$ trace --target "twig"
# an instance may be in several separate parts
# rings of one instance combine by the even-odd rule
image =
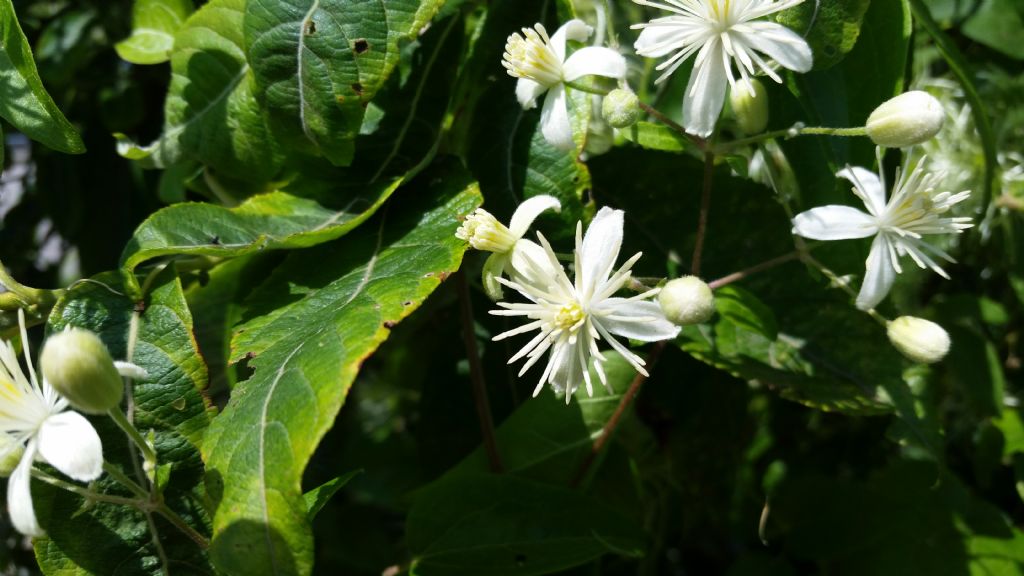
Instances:
[[[758,272],[765,270],[786,262],[799,259],[802,254],[798,251],[794,251],[787,254],[776,257],[748,268],[728,275],[708,283],[708,286],[713,290],[740,280]]]
[[[704,159],[705,164],[704,169],[703,184],[697,232],[691,266],[691,273],[695,276],[700,276],[701,262],[702,253],[706,231],[712,185],[715,154],[711,151],[706,151]]]
[[[577,487],[586,476],[597,457],[611,438],[612,434],[617,427],[627,408],[638,393],[641,386],[647,380],[648,376],[638,373],[631,382],[629,387],[622,397],[615,411],[603,427],[600,434],[593,443],[591,450],[586,456],[576,475],[570,483],[571,487]],[[654,344],[646,360],[646,371],[650,374],[667,344],[665,340]]]
[[[472,307],[468,285],[464,271],[460,269],[456,274],[456,283],[460,301],[463,338],[469,364],[473,394],[484,445],[492,471],[498,473],[503,472],[503,467],[500,457],[495,436],[494,425],[489,403],[483,372],[476,343]]]

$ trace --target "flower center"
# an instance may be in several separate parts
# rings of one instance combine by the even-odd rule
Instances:
[[[585,317],[585,313],[578,303],[574,301],[561,306],[561,307],[555,316],[554,323],[557,328],[566,331],[572,331],[579,327]]]
[[[504,253],[512,250],[518,238],[505,226],[498,221],[493,215],[482,209],[476,209],[463,223],[457,230],[455,234],[457,238],[468,241],[474,249],[500,253]]]
[[[562,82],[562,63],[549,44],[550,40],[544,27],[540,24],[536,24],[534,29],[523,28],[523,37],[518,33],[513,33],[508,37],[503,56],[503,65],[507,70],[510,76],[529,79],[549,88]]]

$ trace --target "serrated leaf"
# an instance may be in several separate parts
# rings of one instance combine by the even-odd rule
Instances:
[[[609,552],[634,557],[642,555],[646,545],[644,533],[627,519],[580,492],[538,483],[511,475],[470,474],[445,483],[438,483],[418,493],[407,522],[407,537],[413,557],[411,574],[415,576],[476,576],[481,574],[526,576],[552,573],[582,564]]]
[[[843,59],[853,48],[858,38],[864,16],[870,4],[870,0],[833,0],[826,2],[805,2],[778,14],[776,21],[803,36],[814,52],[814,70],[822,70],[832,67]]]
[[[722,316],[743,329],[760,334],[768,339],[773,340],[778,336],[778,329],[773,311],[751,293],[737,286],[725,286],[715,291],[714,296],[716,309]]]
[[[142,65],[157,64],[168,61],[174,44],[175,34],[194,9],[192,0],[136,0],[133,5],[132,32],[128,38],[117,43],[115,49],[120,57],[129,62]]]
[[[265,183],[275,176],[281,165],[276,143],[270,136],[261,111],[253,95],[251,73],[243,46],[242,27],[246,0],[212,0],[189,17],[177,33],[170,59],[172,76],[164,111],[164,129],[158,140],[145,147],[138,146],[122,135],[118,135],[118,152],[124,157],[143,162],[144,167],[166,168],[185,159],[193,160],[231,178],[247,182]]]
[[[456,169],[427,172],[412,186],[405,204],[374,219],[339,243],[293,253],[250,298],[248,320],[238,327],[233,344],[233,360],[248,357],[255,372],[251,378],[236,385],[226,409],[213,423],[204,446],[209,481],[217,505],[211,554],[218,568],[229,573],[262,574],[309,574],[312,562],[312,539],[300,485],[303,470],[320,439],[332,425],[362,361],[387,337],[391,326],[412,312],[460,263],[465,244],[453,236],[460,220],[481,202],[476,185]]]
[[[135,268],[147,260],[166,255],[200,255],[222,257],[234,257],[269,249],[308,247],[335,239],[345,234],[370,217],[402,182],[395,179],[365,190],[366,196],[354,198],[348,203],[351,208],[365,208],[361,211],[331,210],[314,201],[279,192],[255,196],[233,209],[206,203],[189,203],[177,204],[157,211],[138,227],[121,256],[121,269],[131,296],[139,297],[140,288],[134,274]]]
[[[213,410],[203,396],[208,374],[191,333],[193,323],[178,280],[169,269],[156,276],[142,312],[132,361],[147,370],[149,379],[134,383],[135,422],[140,431],[154,431],[159,464],[169,473],[163,495],[169,506],[201,533],[208,533],[209,522],[202,480],[203,467],[199,451]],[[100,503],[83,510],[81,497],[37,484],[35,501],[41,521],[50,537],[36,541],[36,554],[44,573],[70,575],[102,574],[151,575],[162,573],[162,564],[144,514],[132,508]],[[98,333],[116,359],[126,358],[130,319],[136,308],[135,301],[123,295],[119,274],[106,273],[70,288],[50,314],[49,331],[61,330],[66,326],[84,327]],[[170,564],[170,571],[197,574],[214,574],[209,561],[199,546],[157,514],[153,515],[158,537]],[[132,477],[136,477],[128,452],[124,434],[105,417],[94,417],[93,422],[102,436],[105,457]],[[131,496],[106,474],[95,485],[98,491],[124,496]]]
[[[0,51],[0,115],[16,128],[31,138],[55,150],[75,154],[85,152],[85,147],[78,132],[57,107],[43,85],[36,68],[31,49],[19,23],[11,0],[0,0],[0,24],[3,36]]]
[[[306,0],[268,1],[258,0],[247,2],[245,21],[246,52],[254,70],[258,98],[267,110],[274,132],[284,143],[298,150],[326,157],[335,165],[348,165],[352,160],[354,146],[367,104],[384,84],[398,63],[401,41],[415,36],[440,8],[439,0]]]

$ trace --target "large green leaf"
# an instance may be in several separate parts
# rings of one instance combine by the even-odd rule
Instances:
[[[165,105],[164,130],[157,141],[143,148],[119,136],[119,152],[127,158],[143,161],[143,166],[161,168],[189,159],[209,167],[221,175],[247,182],[265,183],[277,174],[281,163],[276,144],[268,132],[263,115],[253,95],[251,73],[243,46],[242,25],[246,0],[213,0],[194,13],[177,32],[171,57],[172,78]]]
[[[427,172],[410,187],[405,205],[380,215],[340,242],[293,253],[249,299],[248,320],[238,327],[233,344],[233,360],[249,359],[256,372],[249,380],[237,384],[225,411],[214,421],[203,448],[208,470],[207,483],[217,504],[212,552],[215,563],[225,572],[252,574],[309,574],[312,562],[312,540],[301,485],[302,472],[320,439],[329,429],[363,360],[389,335],[390,327],[412,312],[459,264],[466,245],[453,236],[459,220],[481,203],[477,186],[456,168]]]
[[[153,431],[159,466],[170,476],[162,492],[167,504],[201,533],[208,533],[209,520],[202,481],[203,467],[199,451],[213,411],[203,395],[208,375],[192,334],[192,320],[177,277],[168,269],[156,276],[139,319],[138,337],[131,360],[148,371],[149,379],[133,384],[135,425],[144,432]],[[34,487],[37,512],[50,537],[36,542],[37,557],[44,573],[70,575],[103,574],[150,575],[168,573],[214,574],[204,551],[159,515],[152,514],[156,533],[152,533],[143,514],[135,509],[98,502],[84,509],[82,498],[38,484]],[[88,328],[100,335],[115,358],[125,358],[131,318],[137,308],[134,300],[121,294],[124,288],[117,273],[107,273],[69,289],[50,314],[49,329],[54,332],[68,326]],[[124,434],[104,416],[92,419],[103,439],[105,457],[134,478],[135,473],[130,461]],[[95,486],[99,491],[125,496],[131,495],[106,475]],[[163,552],[157,552],[153,541],[158,538]]]
[[[29,44],[20,26],[11,0],[0,0],[0,25],[2,29],[2,48],[0,52],[0,116],[30,137],[53,149],[68,153],[81,153],[85,151],[85,147],[77,131],[56,106],[40,80]]]
[[[449,482],[436,484],[418,493],[408,521],[407,538],[414,557],[410,573],[415,576],[474,576],[482,574],[527,576],[554,573],[586,562],[609,552],[640,557],[646,547],[644,533],[626,518],[580,492],[539,483],[510,475],[469,474]]]
[[[364,194],[351,199],[347,207],[340,210],[330,210],[315,201],[277,192],[255,196],[233,209],[206,203],[186,203],[173,205],[156,212],[139,226],[121,256],[121,267],[131,296],[139,297],[140,289],[134,275],[135,268],[144,261],[160,256],[175,255],[200,255],[222,257],[233,257],[268,249],[308,247],[340,237],[370,217],[400,184],[400,180],[391,180],[364,189]]]
[[[246,52],[253,67],[258,98],[267,110],[275,134],[291,148],[322,156],[337,165],[347,165],[352,161],[355,140],[363,120],[366,104],[372,100],[399,62],[400,41],[414,37],[441,7],[439,0],[398,0],[387,2],[376,0],[295,0],[277,1],[255,0],[247,3],[244,28]]]
[[[861,29],[862,20],[870,4],[870,0],[834,0],[827,2],[805,2],[780,13],[776,20],[804,37],[813,50],[815,71],[829,68],[841,61],[855,46]]]
[[[194,9],[192,0],[136,0],[133,6],[133,28],[130,36],[115,45],[115,49],[120,57],[135,64],[156,64],[168,61],[174,44],[175,34]]]

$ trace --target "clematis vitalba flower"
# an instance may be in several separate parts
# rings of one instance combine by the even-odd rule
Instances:
[[[524,253],[542,253],[541,248],[530,240],[523,238],[533,221],[542,213],[548,210],[560,211],[560,203],[557,198],[547,195],[539,195],[530,198],[521,203],[512,216],[508,227],[499,222],[493,215],[481,208],[470,214],[456,232],[456,237],[466,241],[475,249],[492,252],[484,264],[482,281],[485,291],[492,300],[499,300],[502,296],[502,288],[497,279],[504,274],[515,275],[515,262],[525,257]]]
[[[39,382],[33,367],[27,344],[28,340],[23,315],[19,312],[22,342],[28,373],[27,378],[19,363],[14,346],[8,341],[0,342],[0,433],[10,437],[0,458],[23,448],[21,459],[10,476],[7,489],[8,508],[13,526],[20,532],[29,536],[42,536],[44,533],[37,521],[32,502],[30,487],[33,462],[37,459],[47,462],[62,473],[79,482],[89,482],[101,476],[103,461],[101,440],[93,427],[81,414],[67,409],[68,401],[57,393],[46,380]]]
[[[623,212],[605,207],[598,212],[584,236],[581,223],[577,228],[575,252],[575,279],[570,281],[549,243],[538,233],[543,253],[529,252],[517,265],[518,281],[501,279],[502,283],[514,289],[530,302],[526,303],[499,302],[501,309],[492,311],[494,315],[526,318],[530,322],[496,336],[493,340],[501,340],[515,335],[536,331],[536,335],[509,360],[510,364],[526,358],[519,375],[523,374],[547,353],[548,361],[534,392],[534,397],[547,385],[565,396],[567,404],[581,384],[585,384],[588,394],[593,395],[593,387],[589,370],[592,366],[603,385],[609,386],[602,365],[606,360],[597,343],[603,339],[639,372],[646,375],[644,360],[621,343],[616,337],[650,342],[674,338],[681,329],[666,319],[659,305],[649,299],[658,293],[657,289],[627,298],[614,296],[630,279],[630,270],[642,254],[637,253],[616,270],[615,265],[623,239]]]
[[[656,67],[663,72],[656,82],[662,82],[692,56],[696,55],[683,102],[683,124],[687,131],[702,137],[708,137],[713,131],[724,104],[727,87],[744,83],[750,93],[755,90],[750,84],[752,76],[760,71],[780,84],[782,79],[762,54],[787,69],[805,73],[812,68],[813,56],[810,47],[802,37],[780,24],[759,20],[764,17],[800,4],[804,0],[664,0],[660,2],[649,0],[633,0],[638,4],[665,10],[673,14],[632,26],[642,31],[634,46],[639,55],[653,58],[670,57]],[[733,70],[734,61],[739,77]]]
[[[523,28],[523,34],[514,33],[508,37],[502,63],[509,75],[518,78],[516,89],[517,100],[524,109],[536,108],[536,99],[547,92],[541,112],[541,133],[549,143],[561,150],[572,150],[574,145],[565,83],[577,80],[585,76],[594,75],[617,79],[625,78],[627,67],[624,57],[613,49],[602,47],[585,47],[575,51],[572,55],[567,55],[566,40],[585,41],[593,30],[581,20],[574,19],[565,23],[549,37],[544,26],[538,23],[532,28]]]
[[[897,176],[897,182],[887,202],[883,177],[861,167],[847,167],[837,174],[853,183],[853,191],[867,208],[867,213],[849,206],[833,205],[817,207],[797,215],[793,221],[795,235],[818,240],[835,240],[874,237],[866,264],[866,274],[856,302],[860,309],[872,309],[885,298],[902,269],[898,259],[907,254],[921,268],[929,268],[946,279],[950,276],[936,263],[936,258],[956,262],[948,253],[924,241],[924,235],[959,233],[973,225],[971,217],[951,217],[945,216],[953,206],[969,197],[970,191],[955,193],[937,191],[943,176],[925,170],[927,158],[922,158],[912,170],[907,165]]]

